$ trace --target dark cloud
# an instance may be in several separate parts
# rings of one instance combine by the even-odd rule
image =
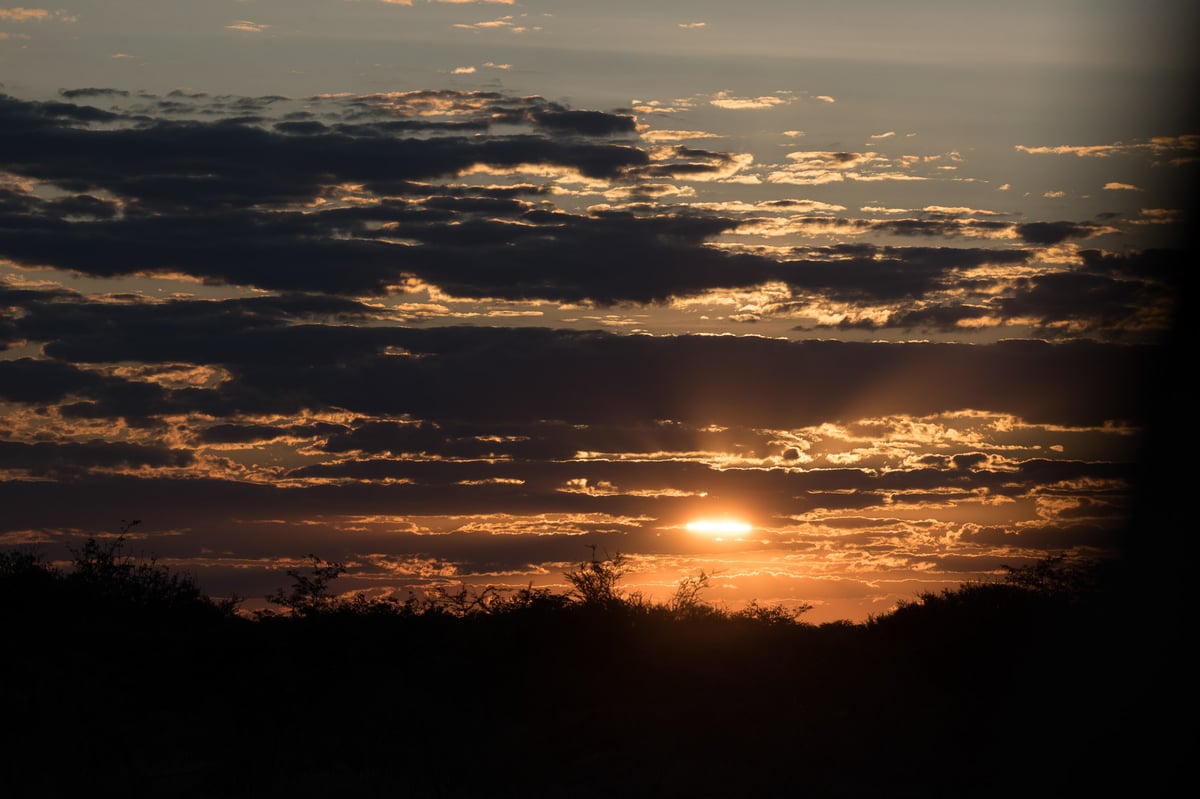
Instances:
[[[960,329],[961,323],[986,317],[992,312],[987,307],[981,306],[953,305],[941,305],[912,309],[902,309],[889,316],[887,320],[882,322],[871,319],[851,320],[844,320],[835,325],[839,328],[875,330],[890,328],[950,331]]]
[[[1011,223],[997,220],[955,219],[910,219],[861,221],[864,227],[873,230],[887,231],[898,235],[913,236],[948,237],[967,234],[972,235],[983,235],[1005,231],[1012,227]],[[1049,243],[1030,238],[1022,233],[1020,237],[1032,243]]]
[[[634,134],[636,130],[636,119],[630,115],[620,115],[595,111],[550,108],[533,112],[532,119],[536,125],[549,130],[571,132],[591,136],[608,136],[622,134]]]
[[[980,304],[934,305],[911,309],[899,309],[884,320],[871,318],[845,319],[827,327],[869,330],[902,329],[953,332],[962,330],[965,323],[1006,318],[1021,318],[1046,339],[1072,338],[1087,334],[1107,341],[1135,337],[1148,331],[1169,329],[1177,308],[1168,294],[1140,281],[1122,281],[1081,273],[1053,273],[1015,281],[1007,296],[980,298]],[[799,326],[798,331],[814,328]]]
[[[1052,345],[1031,341],[1009,341],[987,346],[924,343],[886,344],[694,336],[653,337],[533,328],[452,327],[419,329],[389,326],[289,322],[284,311],[368,313],[355,302],[292,297],[242,300],[91,304],[56,302],[35,307],[14,322],[17,337],[44,342],[44,352],[62,363],[25,360],[0,366],[30,372],[29,388],[8,389],[13,399],[61,397],[69,389],[96,401],[121,396],[135,416],[186,410],[219,414],[289,412],[301,408],[343,408],[370,415],[410,414],[416,419],[503,422],[562,420],[595,423],[626,423],[632,419],[786,427],[879,414],[929,414],[955,408],[1004,409],[1031,420],[1080,425],[1143,417],[1143,398],[1138,388],[1153,350],[1081,341]],[[100,378],[69,366],[68,362],[112,363],[124,361],[215,365],[228,369],[231,379],[217,388],[167,391],[153,385]]]
[[[1139,317],[1143,317],[1164,299],[1162,293],[1139,281],[1119,280],[1096,274],[1060,272],[1019,280],[1014,295],[997,301],[993,307],[1003,315],[1038,319],[1044,325],[1060,324],[1065,320],[1084,322],[1097,328],[1117,328],[1124,325],[1133,330]]]
[[[739,164],[738,156],[734,153],[720,152],[682,146],[675,146],[657,152],[652,164],[633,170],[637,177],[644,179],[675,178],[697,177],[702,178],[725,175],[736,171]]]
[[[197,436],[198,442],[206,444],[256,444],[284,438],[296,438],[305,439],[321,437],[334,437],[345,434],[348,430],[347,426],[324,423],[283,425],[223,423],[212,425],[201,430]]]
[[[587,216],[534,209],[510,196],[453,196],[427,197],[417,205],[384,202],[372,207],[287,213],[246,210],[98,219],[65,223],[40,207],[39,212],[0,216],[8,256],[31,263],[46,263],[99,276],[175,270],[209,280],[278,290],[338,293],[380,293],[409,277],[417,277],[458,297],[579,302],[658,302],[717,289],[751,288],[769,281],[783,282],[800,292],[825,294],[838,301],[911,299],[943,287],[956,273],[984,264],[1016,264],[1029,259],[1025,251],[936,248],[879,248],[851,258],[829,249],[827,258],[777,261],[755,255],[730,254],[705,246],[709,239],[737,227],[738,220],[697,214],[638,216],[618,211]],[[423,246],[403,247],[359,235],[386,222],[389,235],[419,242]],[[203,202],[222,206],[238,186],[209,183]]]
[[[1047,245],[1059,244],[1070,239],[1078,239],[1090,237],[1102,231],[1100,227],[1083,223],[1065,221],[1055,222],[1033,222],[1016,225],[1016,232],[1024,240],[1032,244]]]
[[[917,298],[937,289],[952,285],[953,274],[987,264],[1000,266],[1024,263],[1030,258],[1027,251],[944,248],[909,248],[881,247],[845,257],[835,257],[840,253],[831,247],[829,260],[807,260],[785,261],[780,265],[779,278],[798,289],[827,294],[834,299],[844,301],[886,301]]]
[[[397,138],[394,132],[368,126],[356,128],[353,133],[312,131],[307,135],[287,135],[255,126],[256,119],[218,119],[210,121],[157,121],[129,126],[130,119],[114,112],[69,103],[24,101],[0,95],[0,146],[6,167],[14,173],[56,183],[108,190],[131,199],[154,202],[156,195],[139,190],[144,186],[135,175],[165,176],[177,182],[176,206],[186,202],[186,187],[205,194],[210,184],[238,186],[241,205],[280,201],[283,195],[277,185],[282,180],[292,201],[305,201],[317,196],[322,186],[342,181],[407,180],[452,175],[471,166],[513,167],[525,164],[542,164],[574,169],[593,178],[611,178],[648,160],[644,152],[629,146],[563,140],[528,134],[497,135],[483,138],[455,136]],[[88,127],[91,122],[113,123],[103,127]]]
[[[999,527],[986,527],[964,533],[965,539],[975,544],[998,546],[1023,546],[1043,550],[1069,551],[1084,548],[1095,551],[1111,553],[1118,550],[1119,525],[1075,524],[1045,526],[1018,531]]]
[[[101,375],[83,370],[65,362],[22,358],[17,360],[0,361],[0,396],[7,400],[30,404],[51,403],[73,396],[88,397],[111,396],[120,392],[128,385],[126,380]]]
[[[1153,249],[1118,252],[1109,252],[1089,248],[1080,252],[1086,271],[1100,275],[1108,275],[1129,280],[1146,280],[1155,282],[1176,291],[1182,290],[1188,273],[1189,253],[1176,249]]]
[[[0,141],[16,142],[31,134],[50,133],[58,129],[65,121],[67,125],[119,121],[122,115],[86,105],[53,101],[25,101],[0,93],[0,118],[5,124],[4,133],[0,133]]]
[[[127,97],[131,94],[127,91],[110,88],[90,88],[67,89],[61,90],[59,94],[68,99],[72,99],[104,97]]]
[[[507,457],[522,460],[569,460],[579,452],[639,454],[712,452],[765,457],[771,451],[766,434],[749,428],[703,428],[685,424],[628,419],[619,424],[597,424],[583,425],[549,421],[481,424],[462,422],[366,422],[329,438],[321,447],[325,452],[404,455],[425,455],[460,458]]]
[[[983,453],[965,453],[953,456],[950,460],[952,468],[958,470],[976,469],[985,465],[988,461],[988,456]]]
[[[47,442],[25,443],[0,440],[0,469],[25,471],[34,476],[70,476],[95,468],[146,467],[187,467],[194,463],[191,451],[119,442],[94,440],[86,442]]]

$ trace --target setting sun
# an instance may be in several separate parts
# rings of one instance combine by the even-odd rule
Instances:
[[[736,520],[722,519],[701,519],[686,523],[686,529],[691,532],[714,536],[735,535],[748,533],[752,528],[750,524]]]

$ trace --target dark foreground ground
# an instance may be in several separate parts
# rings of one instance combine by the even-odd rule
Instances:
[[[1138,622],[1140,598],[1129,584],[1105,579],[1085,587],[975,586],[915,603],[865,625],[804,625],[764,614],[754,619],[694,608],[686,614],[621,602],[604,605],[542,601],[475,614],[374,612],[364,607],[273,619],[243,620],[200,599],[147,605],[11,567],[4,587],[0,795],[8,797],[328,797],[956,797],[1168,795],[1193,756],[1194,718],[1179,688],[1188,669],[1180,630]]]

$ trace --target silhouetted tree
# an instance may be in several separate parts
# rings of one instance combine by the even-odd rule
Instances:
[[[591,560],[582,562],[574,569],[565,573],[564,577],[572,587],[572,595],[575,600],[586,606],[596,608],[613,608],[626,604],[627,598],[624,592],[618,588],[617,582],[630,570],[626,557],[619,553],[601,560],[596,557],[596,545],[591,545],[592,555]]]
[[[279,589],[265,598],[272,604],[285,609],[288,615],[303,618],[311,618],[338,608],[339,604],[336,596],[330,592],[329,584],[346,572],[346,567],[341,563],[324,560],[310,553],[307,557],[311,565],[305,570],[296,567],[285,571],[293,582],[289,590]],[[277,615],[272,611],[259,611],[259,616],[268,618]]]
[[[710,577],[702,570],[699,575],[694,577],[689,576],[681,579],[677,585],[675,592],[665,606],[674,618],[685,619],[701,615],[710,615],[715,610],[700,599],[700,593],[708,587]]]

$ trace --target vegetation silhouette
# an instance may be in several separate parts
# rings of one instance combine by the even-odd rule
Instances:
[[[807,624],[800,609],[753,604],[733,612],[703,602],[709,575],[683,578],[670,599],[659,604],[619,586],[632,565],[624,555],[592,555],[564,575],[570,591],[444,588],[404,599],[334,592],[345,566],[310,555],[257,614],[204,595],[190,577],[125,552],[131,521],[113,538],[88,540],[61,569],[25,549],[0,552],[0,609],[8,651],[2,662],[5,796],[65,797],[102,792],[128,796],[213,797],[405,796],[410,797],[774,797],[1079,795],[1127,788],[1144,792],[1169,776],[1178,746],[1155,753],[1140,747],[1158,701],[1153,670],[1131,646],[1128,583],[1119,563],[1050,558],[996,580],[920,596],[864,623]]]

